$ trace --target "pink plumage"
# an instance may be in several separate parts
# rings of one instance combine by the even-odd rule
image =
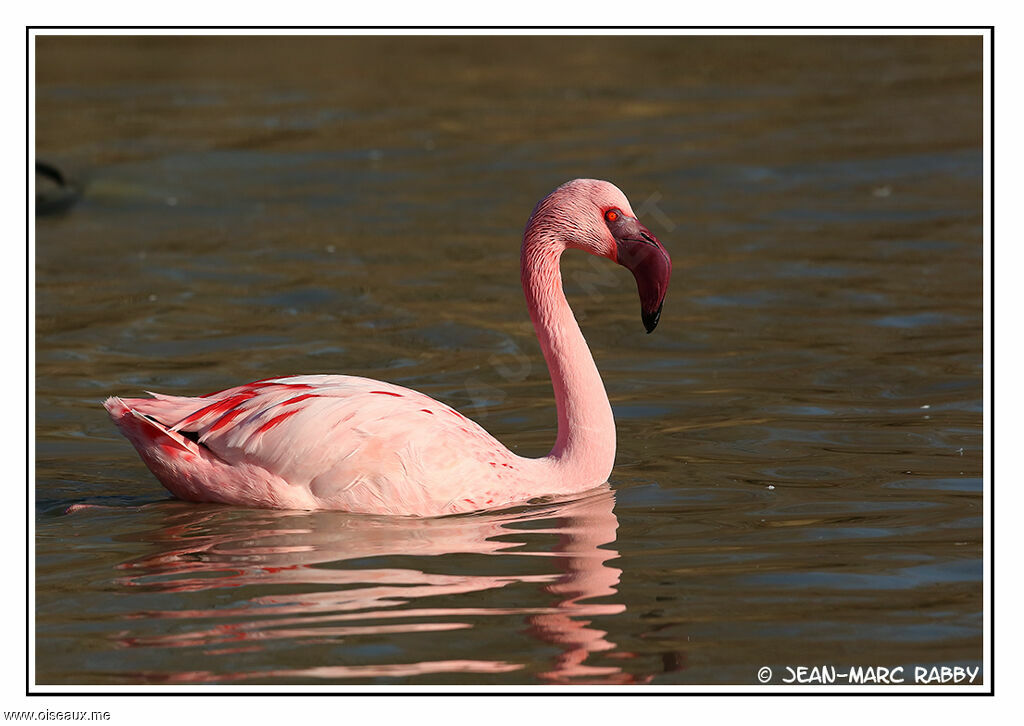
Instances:
[[[632,270],[637,282],[643,320],[649,332],[656,326],[671,274],[671,260],[661,243],[636,219],[624,195],[609,182],[582,179],[563,184],[537,205],[526,227],[521,254],[521,278],[530,313],[552,380],[558,414],[558,436],[550,455],[536,460],[517,456],[472,421],[450,407],[413,390],[366,378],[332,375],[287,376],[259,381],[199,397],[155,395],[149,399],[109,398],[104,405],[123,434],[131,441],[148,467],[173,495],[185,500],[292,509],[330,509],[379,514],[434,516],[514,505],[538,496],[575,494],[605,483],[614,463],[615,431],[611,409],[599,373],[562,290],[559,262],[562,251],[573,247],[616,261]]]

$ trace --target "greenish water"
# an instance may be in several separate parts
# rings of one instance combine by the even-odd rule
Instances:
[[[80,182],[83,196],[70,211],[36,219],[35,681],[40,684],[482,684],[615,683],[756,685],[760,666],[980,666],[982,659],[982,276],[981,39],[876,37],[414,38],[47,38],[37,39],[36,153]],[[555,439],[551,390],[519,290],[519,235],[535,202],[560,182],[582,175],[613,180],[674,256],[673,281],[658,330],[645,336],[629,272],[582,255],[565,256],[566,289],[603,376],[617,419],[619,450],[609,488],[581,501],[441,520],[392,520],[335,513],[266,512],[171,501],[109,422],[99,403],[110,394],[201,393],[280,374],[337,372],[376,377],[421,390],[470,415],[521,454],[543,455]]]

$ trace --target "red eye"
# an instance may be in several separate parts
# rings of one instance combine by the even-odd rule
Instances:
[[[613,222],[618,219],[620,213],[615,210],[610,210],[605,213],[605,217],[608,222]]]

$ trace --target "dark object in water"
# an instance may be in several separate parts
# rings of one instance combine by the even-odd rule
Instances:
[[[77,184],[67,178],[57,167],[42,161],[35,161],[36,179],[36,215],[40,216],[57,214],[70,208],[81,197],[81,189]]]

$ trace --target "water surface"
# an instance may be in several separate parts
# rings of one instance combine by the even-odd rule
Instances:
[[[36,221],[36,682],[40,684],[737,684],[755,687],[761,665],[978,666],[982,657],[982,377],[981,38],[685,38],[43,38],[37,39],[37,153],[82,183],[78,205]],[[583,499],[439,520],[388,519],[336,513],[270,512],[171,501],[106,418],[99,403],[109,394],[202,393],[277,374],[337,372],[378,377],[423,391],[460,409],[523,455],[544,455],[555,438],[551,389],[519,289],[517,256],[522,228],[535,202],[562,181],[582,175],[611,179],[672,253],[676,270],[660,326],[645,336],[630,273],[582,254],[565,255],[565,287],[605,380],[617,420],[619,445],[611,484]]]

